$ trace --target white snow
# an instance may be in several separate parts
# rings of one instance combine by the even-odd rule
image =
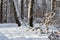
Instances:
[[[18,27],[18,25],[14,23],[8,23],[0,24],[0,40],[49,40],[48,37],[49,34],[42,34],[38,31],[34,30],[36,31],[32,31],[32,30],[28,28],[29,26],[27,22],[25,22],[21,25],[21,27]],[[45,25],[39,26],[39,23],[34,23],[34,27],[41,27],[41,29],[45,30],[46,26]],[[53,25],[51,26],[50,24],[49,29],[49,31],[52,32],[52,30],[57,30]],[[25,23],[27,24],[25,25],[24,23]]]
[[[23,24],[22,25],[21,27],[18,27],[17,24],[13,24],[15,23],[11,24],[13,23],[9,23],[5,24],[0,24],[0,39],[3,40],[1,39],[5,40],[7,39],[10,40],[16,40],[14,39],[19,40],[24,40],[22,39],[27,40],[25,39],[32,40],[46,40],[44,39],[49,40],[48,38],[48,34],[40,34],[39,31],[35,31],[29,30],[29,28]],[[50,30],[51,31],[56,29],[52,26],[48,27],[53,30]],[[42,25],[41,28],[42,29],[44,30],[45,29],[45,25]],[[37,23],[34,24],[36,28],[36,26],[39,27],[39,24]],[[54,28],[55,29],[53,29],[53,28]],[[37,34],[36,35],[36,33],[37,33]],[[1,34],[2,34],[2,35],[1,36]],[[2,37],[3,38],[1,38],[1,37]]]
[[[2,23],[4,24],[0,24],[0,28],[6,28],[13,27],[11,28],[16,27],[17,27],[19,26],[15,23]]]
[[[33,31],[26,31],[26,28],[25,30],[21,28],[16,27],[14,28],[0,28],[0,33],[1,33],[6,37],[11,40],[17,38],[18,39],[19,38],[24,38],[29,39],[30,38],[39,40],[37,39],[43,39],[44,38],[48,39],[48,36],[47,35],[45,36],[35,34]],[[0,39],[1,39],[1,38],[0,37]],[[22,40],[23,39],[21,39],[21,40]]]

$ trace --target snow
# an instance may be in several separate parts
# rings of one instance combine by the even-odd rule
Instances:
[[[18,25],[13,23],[8,23],[6,24],[0,24],[0,40],[44,40],[44,39],[48,40],[48,36],[44,36],[36,34],[34,33],[37,31],[32,31],[28,29],[25,25],[23,25],[20,27],[16,26]],[[12,26],[12,24],[13,24],[13,25]],[[14,28],[14,26],[15,26],[15,27]],[[25,27],[25,28],[24,29],[24,27]],[[28,30],[28,31],[27,32],[27,30]]]
[[[34,30],[36,31],[32,31],[32,30],[28,28],[29,26],[27,22],[24,22],[23,24],[23,21],[21,27],[18,27],[18,25],[14,23],[6,23],[0,24],[0,40],[49,40],[48,36],[50,35],[48,34],[41,34],[38,29],[38,31]],[[46,27],[45,25],[40,26],[39,23],[34,23],[34,27],[42,27],[40,28],[44,30],[42,31],[45,31]],[[57,32],[57,29],[52,25],[49,26],[49,31],[52,32],[52,30],[56,30]],[[24,25],[24,23],[25,23],[25,24]]]
[[[40,34],[39,31],[35,31],[29,30],[29,29],[26,25],[25,27],[25,23],[24,25],[23,23],[21,27],[16,26],[18,25],[14,23],[3,23],[5,24],[0,24],[0,40],[50,40],[48,38],[48,34]],[[36,26],[39,27],[39,24],[37,23],[34,24],[36,28]],[[45,29],[45,25],[42,25],[41,28],[44,29]],[[56,29],[52,26],[50,26],[50,29],[52,28],[53,30],[53,28]],[[51,31],[52,30],[50,30],[50,31]],[[36,35],[36,33],[37,33],[37,34]]]
[[[7,39],[10,40],[14,39],[15,40],[15,39],[18,40],[22,39],[20,40],[24,39],[24,40],[28,39],[31,40],[29,39],[36,40],[42,39],[43,40],[44,38],[47,39],[49,38],[46,36],[40,36],[42,35],[38,36],[39,35],[35,34],[31,31],[26,31],[21,28],[15,27],[17,28],[0,28],[0,38],[1,40],[4,39],[2,40],[7,40]],[[1,38],[1,37],[2,37],[3,38]],[[6,38],[6,39],[5,39],[5,38]]]
[[[11,28],[15,27],[18,27],[18,25],[14,23],[2,23],[4,24],[0,24],[0,28],[6,28],[13,27]]]

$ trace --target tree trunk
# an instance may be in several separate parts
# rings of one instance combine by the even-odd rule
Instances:
[[[46,0],[42,0],[42,6],[43,16],[42,14],[43,18],[45,13],[46,14],[47,9]]]
[[[2,3],[2,21],[3,23],[7,23],[7,0],[3,0]]]
[[[33,27],[33,8],[34,0],[30,0],[28,11],[28,16],[29,22],[29,26]]]
[[[14,4],[14,0],[13,2],[14,8],[14,14],[16,22],[18,25],[18,26],[22,26],[21,25],[18,19],[16,9]]]
[[[56,20],[58,16],[57,17],[58,12],[57,14],[56,4],[56,0],[53,0],[52,3],[52,10],[55,14],[54,18],[52,19],[55,20]]]
[[[52,5],[52,11],[55,12],[56,10],[56,0],[53,0]]]
[[[2,10],[3,0],[0,0],[0,23],[2,23]]]
[[[7,23],[16,23],[14,15],[14,8],[13,1],[11,0],[7,0]]]
[[[21,18],[23,21],[24,17],[24,9],[23,11],[24,7],[24,2],[23,4],[24,0],[21,0]]]
[[[26,16],[28,19],[27,15],[28,17],[28,2],[30,1],[26,0]]]

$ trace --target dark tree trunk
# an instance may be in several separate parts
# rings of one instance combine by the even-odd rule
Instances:
[[[32,28],[33,26],[33,8],[34,0],[31,0],[31,2],[30,13],[29,24]]]
[[[3,0],[1,0],[0,7],[0,23],[2,23],[2,10]]]
[[[24,0],[21,0],[21,18],[23,21],[24,17],[24,9],[23,11],[24,7],[24,2],[23,4]]]
[[[2,23],[7,23],[7,0],[3,0],[2,3]]]
[[[16,9],[13,1],[14,9],[14,15],[16,22],[18,25],[18,26],[22,26],[21,25],[17,17]]]

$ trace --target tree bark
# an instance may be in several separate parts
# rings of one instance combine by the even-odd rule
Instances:
[[[30,1],[26,0],[26,16],[28,19],[27,15],[28,17],[28,2]]]
[[[30,0],[28,12],[28,16],[29,22],[29,26],[33,27],[33,8],[34,0]]]
[[[53,0],[52,5],[52,11],[55,12],[56,10],[56,0]]]
[[[14,8],[14,15],[16,22],[18,25],[18,26],[22,26],[21,25],[17,17],[17,14],[16,9],[14,4],[14,0],[13,2]]]
[[[7,23],[7,0],[3,0],[2,3],[2,23]]]
[[[0,0],[0,23],[2,23],[2,10],[3,0]]]
[[[24,7],[24,2],[23,4],[24,0],[21,0],[21,18],[23,21],[24,17],[24,9],[23,11]]]

